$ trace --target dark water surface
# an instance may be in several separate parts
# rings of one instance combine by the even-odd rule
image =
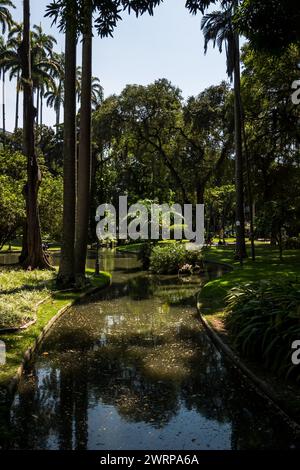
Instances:
[[[112,289],[74,308],[57,323],[47,338],[40,353],[22,380],[11,411],[8,447],[12,449],[85,449],[101,450],[160,449],[170,450],[292,448],[297,445],[292,431],[276,414],[223,359],[203,330],[196,315],[195,298],[201,281],[223,274],[218,268],[211,269],[201,278],[180,279],[170,276],[154,277],[140,272],[137,260],[129,255],[115,255],[107,251],[102,257],[102,270],[113,271],[114,283]]]

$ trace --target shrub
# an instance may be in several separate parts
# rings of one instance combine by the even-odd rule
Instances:
[[[151,242],[147,242],[147,243],[142,244],[138,254],[138,260],[141,261],[143,268],[143,269],[148,270],[150,266],[150,260],[153,248],[153,246]]]
[[[283,282],[261,281],[232,289],[227,298],[227,306],[226,310],[228,314],[226,323],[234,339],[235,346],[248,358],[262,361],[265,366],[282,376],[295,378],[298,371],[291,361],[292,353],[292,343],[300,338],[300,282]]]
[[[185,244],[179,243],[170,243],[172,244],[159,245],[155,246],[152,251],[150,259],[150,270],[158,274],[176,274],[180,270],[182,266],[189,264],[193,267],[197,265],[202,266],[202,258],[201,251],[193,250],[187,250]]]

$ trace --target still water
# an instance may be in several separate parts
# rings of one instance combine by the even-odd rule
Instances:
[[[24,376],[13,404],[7,434],[9,438],[6,447],[13,449],[78,449],[103,450],[160,449],[171,450],[293,448],[298,444],[292,431],[275,413],[224,360],[222,356],[212,344],[197,319],[195,300],[201,282],[222,275],[221,269],[211,268],[201,277],[181,278],[170,276],[151,276],[141,272],[137,260],[129,255],[116,255],[108,251],[102,255],[102,269],[113,272],[113,288],[71,309],[53,328],[36,359]]]

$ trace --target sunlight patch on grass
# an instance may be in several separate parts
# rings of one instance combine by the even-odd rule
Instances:
[[[11,381],[22,361],[25,351],[32,347],[44,328],[49,322],[62,308],[72,304],[77,300],[84,291],[57,292],[49,290],[48,292],[51,298],[41,305],[39,307],[37,311],[37,319],[36,323],[25,330],[14,333],[0,335],[0,340],[4,342],[6,346],[6,364],[0,367],[0,387]],[[17,283],[21,284],[21,278],[25,284],[19,286],[22,292],[22,287],[31,283],[34,285],[33,280],[35,278],[39,288],[41,282],[51,283],[49,285],[55,286],[52,281],[56,274],[52,271],[38,271],[31,273],[23,271],[18,274],[15,270],[10,270],[12,276],[17,275]],[[110,284],[111,274],[102,272],[99,276],[90,276],[91,287],[103,288]],[[6,270],[6,288],[11,285],[11,281],[7,280],[9,270]],[[87,270],[88,275],[92,274],[93,270]],[[33,302],[30,307],[34,310],[35,305]]]

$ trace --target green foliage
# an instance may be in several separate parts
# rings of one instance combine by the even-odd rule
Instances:
[[[158,245],[153,248],[152,253],[150,259],[150,270],[155,273],[160,274],[176,274],[183,266],[188,265],[192,267],[201,266],[202,264],[202,255],[200,250],[190,250],[186,248],[185,244],[180,243],[174,243]]]
[[[260,281],[233,288],[227,297],[226,318],[226,323],[237,347],[246,357],[261,361],[269,368],[281,376],[296,378],[296,367],[292,365],[291,359],[292,353],[292,343],[300,337],[300,282],[284,282]]]
[[[102,37],[112,37],[118,22],[122,19],[121,15],[123,11],[133,12],[137,16],[147,13],[153,16],[154,10],[163,0],[95,0],[93,3],[93,8],[95,19],[95,27],[98,33]],[[54,23],[58,23],[59,29],[64,30],[67,19],[71,17],[75,26],[79,32],[84,32],[86,26],[84,21],[85,17],[85,2],[73,0],[53,0],[47,7],[47,11],[46,16],[52,18]]]
[[[128,85],[119,96],[112,96],[105,100],[103,104],[94,114],[94,133],[95,143],[101,151],[97,171],[97,185],[101,186],[101,192],[109,195],[105,200],[113,200],[122,192],[128,194],[129,201],[134,203],[139,200],[150,199],[168,203],[171,199],[177,202],[203,202],[203,195],[206,187],[214,176],[222,174],[224,165],[229,158],[232,147],[232,119],[229,87],[225,82],[208,88],[197,96],[190,98],[184,103],[179,89],[164,78],[146,86]]]
[[[300,199],[298,195],[299,177],[299,144],[300,138],[299,129],[300,107],[292,104],[291,95],[291,84],[300,77],[295,66],[299,60],[300,48],[296,45],[291,46],[279,56],[274,56],[261,52],[256,52],[247,44],[243,50],[242,56],[244,67],[242,82],[242,90],[251,185],[254,199],[256,203],[256,226],[258,236],[277,238],[281,229],[285,229],[289,236],[296,236],[300,231],[299,225]]]
[[[49,174],[46,174],[42,182],[39,194],[39,205],[42,235],[44,239],[48,238],[50,240],[61,241],[63,209],[63,180],[61,176],[54,177]]]
[[[1,171],[0,180],[0,248],[2,248],[5,243],[11,239],[24,220],[25,214],[25,208],[24,199],[22,192],[24,186],[25,168],[26,168],[25,159],[21,153],[1,150],[0,153],[0,167]]]
[[[251,41],[251,45],[259,50],[265,50],[273,52],[281,51],[285,47],[300,40],[299,27],[300,15],[298,2],[294,0],[243,0],[235,20],[242,34],[246,36]]]
[[[285,249],[289,249],[293,250],[296,249],[300,249],[300,237],[291,237],[286,240],[284,245],[285,247]]]
[[[6,149],[0,152],[0,169],[1,173],[0,178],[0,249],[7,242],[13,239],[16,232],[22,227],[26,217],[25,204],[23,190],[26,183],[26,158],[19,152]],[[52,176],[45,166],[43,156],[40,160],[42,168],[42,181],[39,193],[39,204],[41,224],[43,237],[46,238],[59,241],[61,237],[63,202],[63,182],[61,176]]]

